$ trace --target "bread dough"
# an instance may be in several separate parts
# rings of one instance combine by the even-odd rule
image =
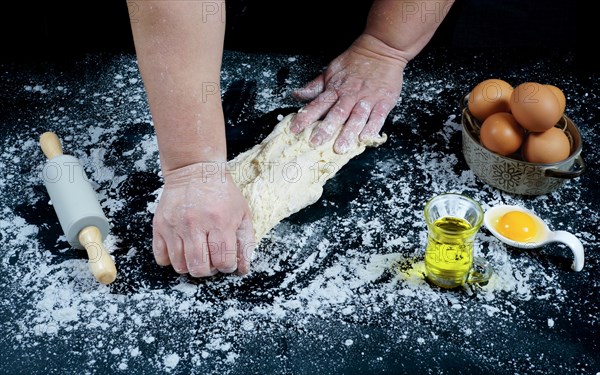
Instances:
[[[294,115],[293,113],[286,116],[262,142],[231,160],[227,164],[229,172],[245,197],[251,210],[256,239],[260,241],[268,231],[285,218],[314,203],[321,197],[324,184],[340,170],[349,160],[363,152],[366,147],[377,147],[387,140],[386,134],[368,142],[358,142],[344,155],[334,153],[333,146],[339,132],[334,135],[331,140],[318,147],[312,146],[309,140],[312,131],[318,122],[311,125],[298,135],[290,132],[290,122]]]

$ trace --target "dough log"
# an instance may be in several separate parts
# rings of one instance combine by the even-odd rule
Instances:
[[[341,155],[334,152],[333,147],[337,134],[329,141],[318,147],[313,147],[310,143],[309,138],[313,129],[319,122],[313,124],[297,135],[290,131],[290,122],[295,113],[286,116],[262,142],[231,160],[227,164],[227,169],[247,200],[251,210],[256,239],[260,241],[268,231],[285,218],[314,203],[321,197],[324,184],[332,177],[351,159],[360,154],[368,147],[376,147],[388,140],[385,134],[367,143],[358,142],[345,154]]]

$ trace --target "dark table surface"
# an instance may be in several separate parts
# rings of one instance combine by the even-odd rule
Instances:
[[[599,206],[597,161],[600,150],[598,74],[579,70],[575,56],[568,52],[504,51],[458,51],[431,49],[419,56],[407,67],[401,102],[391,114],[383,130],[389,135],[388,143],[357,156],[326,184],[322,200],[281,222],[260,244],[249,276],[219,276],[208,279],[189,278],[155,265],[151,251],[151,218],[161,186],[154,131],[134,55],[93,55],[70,62],[7,64],[0,66],[0,263],[0,327],[0,374],[192,373],[268,374],[385,373],[512,373],[594,374],[600,371],[599,316]],[[513,196],[485,185],[469,170],[462,155],[459,98],[477,83],[494,76],[515,85],[527,80],[555,84],[567,94],[567,113],[582,130],[587,172],[550,194],[536,197]],[[570,231],[583,241],[587,261],[582,272],[571,271],[571,251],[558,243],[529,251],[504,246],[483,227],[477,238],[477,252],[489,260],[496,271],[488,284],[447,291],[428,285],[421,273],[426,233],[422,212],[425,201],[435,194],[450,191],[471,195],[486,209],[499,203],[518,204],[536,211],[552,228]],[[311,56],[255,54],[227,51],[223,67],[223,95],[231,157],[261,140],[282,116],[300,108],[288,93],[315,76],[327,62]],[[109,286],[98,285],[88,271],[84,252],[68,247],[40,177],[45,159],[37,143],[40,133],[52,129],[62,138],[64,150],[82,161],[112,226],[106,243],[119,269],[118,279]]]

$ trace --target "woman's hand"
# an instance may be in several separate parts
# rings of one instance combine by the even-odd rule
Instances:
[[[225,164],[214,167],[214,163],[198,163],[169,172],[165,177],[165,185],[153,221],[153,251],[157,264],[165,266],[171,264],[177,273],[188,273],[196,277],[212,276],[218,272],[231,273],[237,270],[241,274],[246,274],[249,270],[250,260],[255,247],[254,231],[251,220],[251,214],[245,199],[229,174],[224,170]],[[215,170],[222,171],[215,174]]]
[[[312,131],[311,142],[315,145],[319,145],[330,139],[340,127],[344,126],[334,145],[334,150],[338,153],[346,153],[353,143],[377,137],[388,115],[399,99],[403,81],[403,72],[407,62],[397,51],[371,35],[363,34],[343,53],[331,62],[325,71],[304,87],[295,91],[293,95],[300,100],[312,100],[294,117],[290,129],[297,134],[307,126],[325,116],[321,124]]]

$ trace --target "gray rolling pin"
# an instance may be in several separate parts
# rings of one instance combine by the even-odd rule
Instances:
[[[116,278],[116,268],[113,260],[107,251],[103,242],[109,232],[109,223],[103,212],[96,195],[89,181],[81,164],[75,157],[63,154],[61,142],[55,133],[47,132],[40,135],[40,147],[48,159],[42,173],[44,182],[63,231],[70,245],[78,249],[86,249],[92,274],[101,284],[111,284]]]

